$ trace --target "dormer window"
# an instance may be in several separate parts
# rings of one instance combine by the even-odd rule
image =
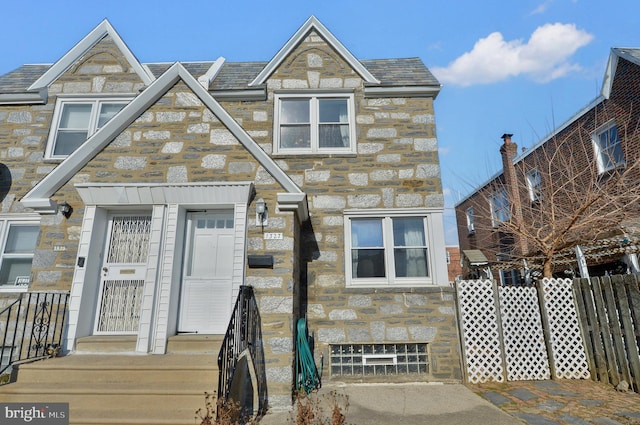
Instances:
[[[57,101],[53,119],[53,125],[49,137],[46,153],[46,159],[64,159],[73,152],[112,118],[128,103],[129,99],[116,98],[90,99],[68,99],[62,98]]]
[[[275,99],[276,111],[274,136],[274,153],[286,154],[323,153],[355,153],[354,99],[352,94],[277,94]]]

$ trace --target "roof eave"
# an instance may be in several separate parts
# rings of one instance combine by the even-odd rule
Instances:
[[[277,193],[277,207],[279,211],[293,211],[301,224],[309,219],[309,213],[308,202],[306,193]]]
[[[212,90],[208,92],[218,101],[263,101],[267,99],[266,87],[249,88],[246,89]]]
[[[435,99],[441,90],[441,86],[387,86],[383,87],[377,86],[365,86],[364,91],[365,97],[431,97]]]
[[[41,89],[36,92],[26,93],[8,93],[0,94],[0,105],[31,104],[46,104],[48,99],[48,91],[45,89]]]

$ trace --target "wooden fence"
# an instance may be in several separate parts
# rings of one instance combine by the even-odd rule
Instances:
[[[617,386],[622,380],[626,381],[635,392],[640,392],[640,357],[639,353],[640,339],[640,275],[618,275],[616,276],[574,280],[574,296],[577,306],[592,379]]]

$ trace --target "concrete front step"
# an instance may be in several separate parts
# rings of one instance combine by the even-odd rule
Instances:
[[[68,356],[20,365],[17,372],[17,382],[0,387],[0,402],[64,402],[70,405],[70,424],[136,425],[145,424],[161,424],[172,425],[194,423],[197,409],[205,409],[205,393],[212,393],[217,389],[218,373],[216,356],[208,354],[123,355],[72,354]]]
[[[194,353],[200,353],[213,354],[217,357],[221,347],[224,335],[185,334],[180,334],[168,338],[167,353],[183,354]]]
[[[137,335],[95,335],[76,339],[76,353],[82,354],[85,353],[133,353],[136,351]]]
[[[119,355],[75,354],[73,355],[24,364],[18,367],[18,382],[22,383],[75,382],[81,382],[91,383],[95,382],[136,383],[162,383],[179,381],[202,382],[210,382],[217,379],[218,370],[217,365],[217,360],[212,354],[184,355],[175,354],[161,355]]]
[[[76,339],[76,354],[135,354],[136,350],[137,336],[133,335],[96,335]],[[167,343],[167,353],[182,354],[214,354],[217,356],[221,347],[225,335],[195,334],[180,334],[169,337]]]

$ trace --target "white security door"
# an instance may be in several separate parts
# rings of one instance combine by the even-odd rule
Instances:
[[[151,227],[151,215],[114,215],[109,218],[105,253],[101,275],[97,314],[94,331],[97,334],[136,334],[138,330],[141,303],[147,265],[147,260]]]
[[[233,210],[193,212],[187,215],[187,233],[182,288],[182,293],[179,328],[179,332],[192,332],[210,334],[220,334],[225,332],[231,315],[234,248],[234,225]]]

